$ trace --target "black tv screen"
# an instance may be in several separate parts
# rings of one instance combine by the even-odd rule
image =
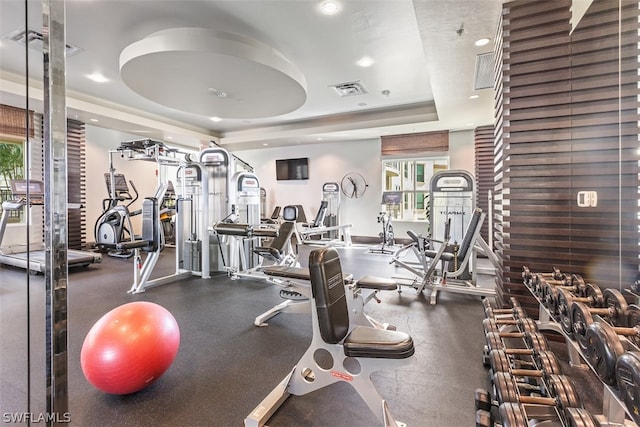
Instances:
[[[304,180],[309,179],[308,164],[308,158],[297,158],[295,159],[284,159],[276,160],[276,174],[277,180]]]

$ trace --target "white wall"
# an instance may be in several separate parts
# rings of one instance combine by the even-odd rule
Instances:
[[[263,188],[267,191],[267,214],[269,215],[275,206],[285,206],[291,204],[301,204],[309,221],[314,218],[322,199],[322,185],[326,182],[340,182],[347,172],[357,172],[363,175],[368,185],[362,198],[352,199],[342,196],[340,200],[340,224],[353,224],[352,236],[376,236],[379,232],[376,218],[380,209],[381,181],[380,139],[371,140],[349,141],[278,148],[263,148],[255,150],[237,151],[232,152],[253,166]],[[300,181],[276,181],[275,159],[309,157],[309,179]]]
[[[94,225],[97,218],[102,212],[102,201],[109,196],[103,175],[109,171],[109,150],[114,150],[123,142],[142,138],[137,136],[88,125],[86,129],[86,208],[87,242],[94,242]],[[139,199],[131,205],[130,210],[135,210],[141,208],[144,197],[153,195],[158,184],[158,180],[156,174],[157,164],[152,162],[125,160],[116,153],[113,157],[113,165],[118,173],[123,173],[127,179],[133,181],[140,195]],[[135,233],[140,234],[140,216],[132,218]]]
[[[321,190],[322,184],[329,181],[339,182],[347,172],[359,172],[364,176],[369,186],[363,197],[358,199],[351,199],[341,196],[340,212],[342,224],[353,223],[352,236],[377,237],[382,230],[376,219],[381,208],[382,180],[382,158],[380,154],[380,139],[357,141],[347,141],[331,143],[240,151],[232,152],[253,166],[262,186],[267,190],[267,214],[271,213],[275,205],[302,204],[308,219],[312,220],[316,213],[322,197]],[[450,168],[466,170],[474,174],[474,130],[450,131],[449,139]],[[301,181],[276,181],[275,159],[309,157],[309,180]],[[407,230],[414,230],[421,233],[427,233],[427,223],[412,221],[393,221],[395,236],[405,239]]]

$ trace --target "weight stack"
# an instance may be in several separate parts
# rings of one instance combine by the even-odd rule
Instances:
[[[196,271],[202,271],[201,261],[202,243],[200,240],[186,240],[184,244],[184,253],[183,268],[187,270]]]

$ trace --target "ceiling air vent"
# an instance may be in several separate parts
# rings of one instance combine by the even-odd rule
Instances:
[[[42,51],[44,38],[43,34],[33,30],[25,30],[24,28],[20,28],[2,37],[4,39],[16,42],[24,46],[28,45],[28,47],[35,50]],[[66,56],[69,57],[80,52],[81,48],[66,43]]]
[[[331,85],[329,86],[334,88],[338,95],[342,97],[349,96],[360,95],[368,93],[367,91],[359,81],[355,81],[353,82],[349,82]]]
[[[493,88],[494,82],[494,52],[488,52],[490,53],[478,54],[476,58],[475,76],[474,83],[474,90]]]

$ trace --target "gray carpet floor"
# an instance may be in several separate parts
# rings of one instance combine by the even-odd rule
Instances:
[[[290,371],[309,345],[311,338],[311,316],[300,314],[281,314],[271,319],[266,327],[253,326],[254,317],[282,301],[277,288],[263,281],[247,279],[231,280],[223,273],[206,280],[195,277],[150,289],[139,295],[127,295],[132,279],[132,261],[105,257],[103,263],[69,273],[69,328],[68,373],[70,426],[240,426],[247,415]],[[382,303],[369,302],[365,311],[378,320],[390,323],[411,335],[416,345],[415,362],[400,369],[376,372],[373,380],[380,394],[386,399],[395,418],[412,426],[470,426],[475,424],[474,389],[489,386],[487,371],[482,364],[484,337],[482,330],[483,307],[479,297],[457,294],[440,293],[437,305],[431,305],[426,297],[410,288],[380,294]],[[159,380],[140,392],[123,396],[108,395],[96,389],[85,379],[80,366],[80,353],[84,338],[93,324],[111,309],[130,301],[150,301],[160,304],[173,314],[180,326],[181,340],[179,352],[171,367]],[[44,279],[17,269],[0,267],[0,410],[3,414],[30,411],[36,414],[45,412]],[[339,383],[307,395],[290,397],[270,421],[269,426],[371,426],[379,423],[349,384]],[[367,274],[389,277],[399,274],[389,263],[390,255],[372,254],[362,245],[340,250],[343,269],[357,277]],[[154,278],[173,272],[173,252],[168,248],[162,255]],[[306,265],[309,247],[300,249],[300,261]],[[27,323],[27,288],[30,301],[30,319]],[[488,276],[481,279],[490,286],[494,279]]]

